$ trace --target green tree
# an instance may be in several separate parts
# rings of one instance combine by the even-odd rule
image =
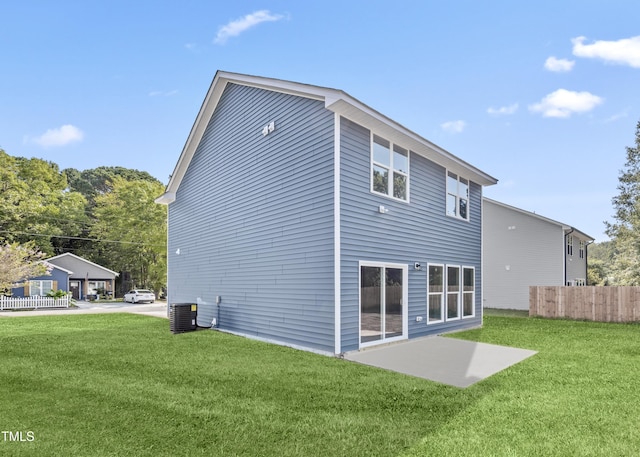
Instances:
[[[32,240],[38,249],[50,255],[62,252],[61,247],[67,238],[81,235],[84,228],[89,221],[85,213],[86,200],[81,194],[69,190],[65,175],[61,173],[56,164],[35,158],[29,159],[10,156],[0,148],[0,235],[8,241],[22,243]]]
[[[600,285],[598,286],[610,285],[612,281],[612,267],[615,256],[615,250],[614,243],[610,241],[603,241],[605,242],[596,243],[589,245],[588,252],[588,264],[587,281],[588,285]]]
[[[23,245],[16,243],[9,243],[5,242],[0,245],[0,292],[5,292],[18,285],[30,277],[41,276],[50,273],[50,270],[46,264],[42,262],[44,253],[38,251],[35,247],[35,243],[27,243]]]
[[[166,283],[167,207],[153,202],[164,190],[164,185],[158,181],[140,180],[128,180],[117,175],[108,184],[111,190],[96,196],[93,214],[95,221],[91,230],[91,236],[102,240],[117,241],[117,243],[102,242],[103,249],[109,249],[102,262],[108,268],[130,275],[130,284],[124,284],[124,288],[139,287],[151,288],[157,291]]]
[[[147,172],[116,166],[103,166],[82,171],[72,168],[67,168],[62,171],[68,181],[69,191],[80,193],[86,200],[85,212],[92,222],[85,226],[80,237],[66,240],[61,250],[63,252],[72,252],[100,264],[110,264],[109,258],[112,251],[109,246],[102,243],[91,241],[91,227],[95,219],[94,215],[95,201],[96,197],[112,192],[111,183],[114,178],[121,177],[127,180],[143,180],[151,182],[159,182]]]
[[[612,201],[615,212],[614,216],[615,222],[611,223],[606,222],[606,232],[614,244],[615,248],[615,256],[612,266],[612,272],[615,284],[622,285],[640,285],[640,121],[636,125],[635,142],[635,147],[626,147],[626,160],[624,169],[620,171],[618,188],[619,194]]]

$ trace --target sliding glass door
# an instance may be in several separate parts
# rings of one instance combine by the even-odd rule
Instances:
[[[360,345],[365,345],[396,338],[406,338],[406,305],[405,301],[407,282],[407,265],[366,263],[361,263],[360,270]]]

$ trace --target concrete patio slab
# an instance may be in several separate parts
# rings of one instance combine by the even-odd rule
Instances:
[[[534,355],[536,351],[461,340],[445,337],[433,336],[345,353],[344,358],[348,360],[410,375],[458,387],[465,388]]]

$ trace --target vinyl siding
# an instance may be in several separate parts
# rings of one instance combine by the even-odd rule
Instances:
[[[484,306],[490,308],[518,309],[529,310],[529,286],[557,286],[564,285],[564,253],[566,248],[563,227],[557,224],[519,211],[515,211],[498,204],[485,200],[484,205]],[[574,242],[574,258],[578,254]]]
[[[54,281],[54,286],[55,290],[59,290],[68,291],[68,273],[65,272],[56,268],[53,268],[50,273],[50,275],[46,275],[29,278],[27,281],[36,280]],[[11,288],[11,292],[14,297],[25,297],[25,287],[23,286]]]
[[[341,122],[341,298],[342,351],[359,349],[359,260],[408,264],[408,338],[481,325],[481,186],[470,183],[470,221],[464,221],[445,216],[445,191],[446,169],[415,153],[410,153],[410,203],[398,201],[370,192],[370,130],[343,118]],[[427,325],[427,263],[436,263],[475,267],[475,317]],[[380,214],[377,209],[381,204],[390,210],[387,214]],[[422,263],[422,270],[414,270],[414,262]],[[416,316],[423,316],[423,322],[416,322]]]
[[[216,296],[220,296],[219,325],[221,329],[321,350],[334,351],[333,246],[333,114],[325,109],[322,102],[247,86],[229,84],[225,89],[177,192],[175,201],[169,205],[168,286],[170,303],[188,302],[203,303],[203,311],[209,319]],[[271,121],[275,121],[275,131],[263,137],[261,129]]]

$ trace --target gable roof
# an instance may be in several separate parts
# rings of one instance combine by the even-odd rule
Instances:
[[[483,197],[483,201],[497,205],[510,210],[524,214],[530,217],[533,217],[538,219],[552,224],[561,227],[565,234],[573,233],[577,233],[579,234],[588,241],[595,241],[595,239],[587,234],[572,226],[549,218],[545,217],[533,212],[528,211],[485,197]]]
[[[62,261],[62,265],[68,265],[69,261],[74,263],[79,262],[84,263],[93,268],[98,269],[107,273],[114,276],[119,276],[119,273],[116,272],[78,256],[71,253],[65,253],[46,259],[46,262],[56,264],[56,261]]]
[[[175,200],[175,195],[213,114],[224,90],[229,83],[250,86],[323,101],[326,108],[371,130],[382,136],[411,150],[472,181],[482,185],[492,185],[498,183],[496,179],[380,113],[340,90],[276,79],[218,71],[214,78],[202,105],[164,193],[156,202],[168,204]]]
[[[45,260],[45,261],[42,262],[46,265],[61,271],[69,275],[73,274],[73,272],[58,265],[56,265]]]

